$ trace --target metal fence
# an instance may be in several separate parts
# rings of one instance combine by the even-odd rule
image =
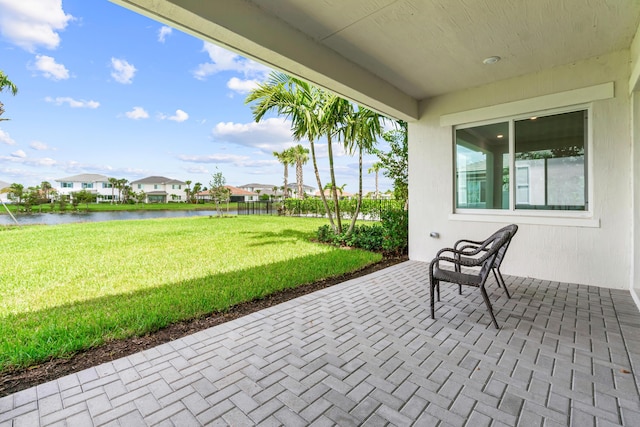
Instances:
[[[278,207],[283,205],[281,202],[265,201],[254,201],[250,202],[237,202],[237,209],[238,215],[274,215],[278,214]]]
[[[326,217],[326,211],[321,199],[310,198],[308,199],[288,199],[284,201],[276,201],[238,202],[238,215],[284,215],[293,216]],[[383,212],[390,210],[395,210],[404,208],[402,202],[395,200],[379,200],[363,199],[359,214],[359,218],[367,220],[380,220]],[[357,204],[357,200],[353,199],[340,200],[339,206],[342,218],[352,218],[355,212]],[[332,199],[327,200],[330,211],[335,214],[335,209]]]

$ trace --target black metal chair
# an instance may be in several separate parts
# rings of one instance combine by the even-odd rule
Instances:
[[[497,254],[493,264],[492,271],[498,286],[503,288],[508,298],[511,298],[510,294],[500,270],[500,267],[506,253],[510,244],[511,240],[518,230],[518,226],[515,224],[511,224],[496,231],[490,238],[499,233],[506,231],[510,232],[510,237],[505,245],[501,247]],[[476,249],[485,242],[482,241],[476,241],[463,239],[456,242],[453,248],[457,250]],[[459,286],[459,292],[461,295],[462,291],[461,286]],[[457,267],[457,271],[460,271],[458,264]]]
[[[435,320],[435,312],[434,293],[437,292],[438,303],[440,299],[440,281],[458,284],[460,293],[462,285],[472,286],[479,288],[494,325],[498,330],[499,327],[494,315],[485,287],[486,280],[493,267],[499,252],[509,241],[512,236],[511,231],[505,230],[495,233],[483,242],[472,247],[463,247],[459,249],[451,248],[445,248],[440,250],[430,264],[429,268],[431,317]],[[453,265],[453,269],[443,268],[442,263],[448,263]],[[445,256],[448,252],[452,256]],[[465,271],[460,271],[463,266]]]

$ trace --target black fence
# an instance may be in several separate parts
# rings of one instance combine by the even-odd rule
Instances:
[[[238,215],[273,215],[280,214],[278,208],[282,206],[282,202],[264,201],[254,201],[250,202],[237,202],[237,209]]]
[[[284,215],[293,216],[326,217],[326,211],[323,203],[321,199],[310,198],[308,199],[288,199],[284,201],[267,201],[245,202],[238,202],[238,215]],[[403,203],[396,200],[381,200],[363,199],[359,214],[359,219],[370,220],[380,220],[383,212],[390,210],[397,210],[403,208]],[[357,199],[345,199],[339,201],[339,207],[342,218],[352,218],[355,213],[357,205]],[[327,201],[330,211],[335,215],[335,207],[332,200],[328,199]]]

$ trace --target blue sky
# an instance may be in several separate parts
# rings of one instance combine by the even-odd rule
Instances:
[[[213,172],[221,171],[230,185],[253,183],[282,185],[283,166],[276,161],[272,153],[294,145],[288,121],[274,116],[259,123],[254,123],[249,106],[244,103],[247,92],[268,75],[268,68],[104,0],[0,0],[0,67],[17,86],[20,92],[14,98],[6,90],[0,94],[5,110],[0,126],[0,180],[29,186],[81,173],[96,173],[132,180],[154,175],[209,184]],[[336,177],[338,185],[347,184],[344,191],[357,192],[357,158],[346,155],[336,144]],[[321,178],[324,185],[329,178],[326,144],[317,146]],[[364,192],[375,190],[374,177],[365,172],[377,158],[369,156],[365,158]],[[317,187],[310,161],[303,172],[305,184]],[[380,190],[391,189],[390,181],[380,174]],[[289,181],[295,181],[295,171],[291,168]]]

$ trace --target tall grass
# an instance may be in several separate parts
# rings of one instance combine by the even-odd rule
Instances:
[[[380,255],[358,250],[347,251],[310,242],[317,228],[325,222],[318,218],[248,217],[212,218],[204,217],[74,224],[1,229],[0,238],[0,370],[26,366],[55,357],[63,357],[109,340],[144,334],[175,322],[226,309],[241,302],[263,297],[274,292],[351,271],[380,259]]]

